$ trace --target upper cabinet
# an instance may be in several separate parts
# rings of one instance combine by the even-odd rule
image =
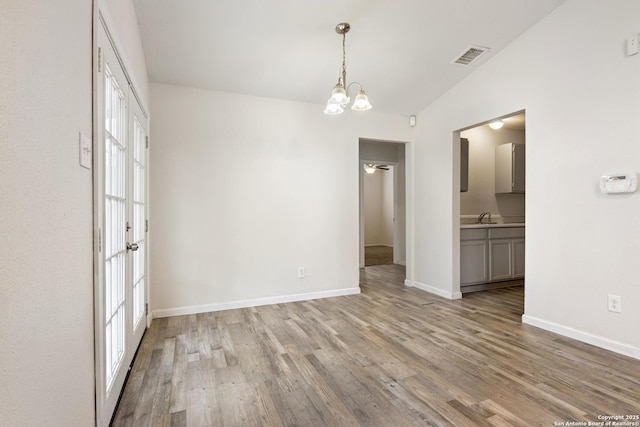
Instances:
[[[500,145],[495,148],[495,194],[516,193],[525,193],[525,144],[508,143]]]
[[[469,140],[466,138],[460,138],[461,147],[460,158],[460,192],[468,192],[469,161]]]

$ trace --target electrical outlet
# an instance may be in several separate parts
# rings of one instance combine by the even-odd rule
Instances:
[[[622,308],[621,305],[621,297],[617,295],[608,294],[608,310],[612,312],[621,313]]]
[[[306,270],[305,267],[298,267],[298,278],[305,278],[306,274]]]

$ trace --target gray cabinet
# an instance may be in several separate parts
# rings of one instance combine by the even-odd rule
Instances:
[[[460,256],[461,271],[460,280],[462,286],[502,281],[523,278],[525,270],[525,227],[490,227],[484,228],[461,229]]]
[[[490,256],[490,281],[510,280],[513,276],[512,261],[513,245],[511,240],[507,239],[489,240]]]
[[[513,278],[523,278],[525,274],[525,241],[524,237],[520,239],[513,239]]]
[[[460,192],[468,192],[469,158],[469,141],[465,138],[461,138],[460,141],[461,145],[460,160]]]
[[[486,283],[489,278],[489,272],[488,268],[489,264],[488,236],[487,229],[463,229],[461,232],[460,253],[461,263],[461,276],[460,278],[461,284],[469,284]]]
[[[495,194],[514,193],[525,193],[525,144],[508,143],[500,145],[495,148]]]
[[[488,229],[490,266],[489,271],[490,281],[494,281],[509,280],[517,278],[524,277],[524,247],[525,227],[516,227],[512,228],[498,228]]]

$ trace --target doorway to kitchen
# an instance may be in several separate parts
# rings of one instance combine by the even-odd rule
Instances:
[[[459,201],[460,243],[460,290],[462,294],[479,291],[519,286],[524,286],[525,274],[525,216],[526,118],[524,110],[460,130],[460,196]]]

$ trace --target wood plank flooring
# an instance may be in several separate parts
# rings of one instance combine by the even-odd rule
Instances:
[[[380,245],[373,246],[364,246],[365,266],[389,265],[393,265],[393,254],[394,248],[392,247]]]
[[[361,295],[332,298],[153,320],[143,339],[112,425],[117,426],[466,426],[552,426],[556,423],[598,421],[598,415],[631,415],[640,413],[640,361],[619,355],[522,324],[523,288],[511,288],[468,294],[460,301],[449,301],[403,285],[403,267],[389,265],[361,269]]]

